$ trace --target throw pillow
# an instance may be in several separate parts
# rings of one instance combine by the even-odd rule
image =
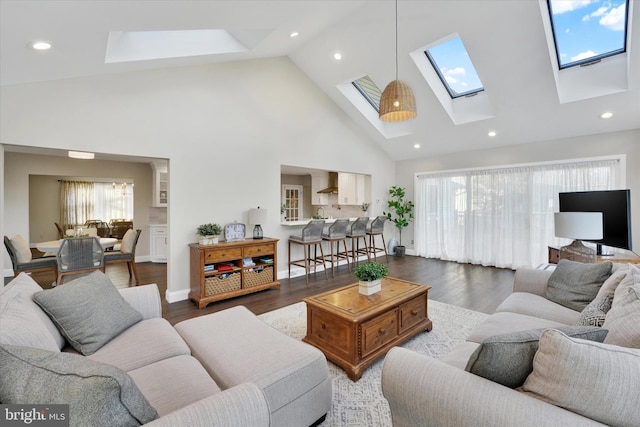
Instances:
[[[12,245],[16,255],[17,263],[27,263],[32,261],[32,254],[28,244],[24,238],[20,235],[16,235],[10,239]]]
[[[39,318],[31,302],[26,300],[23,295],[17,294],[9,301],[3,302],[4,308],[0,314],[0,344],[6,344],[36,348],[54,351],[60,351],[54,338]]]
[[[143,319],[142,315],[127,303],[120,294],[108,277],[100,271],[95,271],[89,275],[73,280],[55,288],[35,293],[32,298],[50,317],[73,348],[85,355],[92,354],[123,331]]]
[[[640,399],[640,351],[636,350],[568,337],[559,331],[548,329],[541,334],[539,349],[534,359],[532,373],[526,380],[521,391],[534,393],[538,397],[555,405],[608,425],[625,426],[640,426],[640,407],[637,403]]]
[[[6,404],[24,404],[28,403],[49,404],[69,404],[71,425],[78,426],[139,426],[157,418],[157,412],[150,404],[127,373],[115,367],[88,359],[79,355],[6,345],[1,345],[0,350],[0,401]]]
[[[560,260],[556,268],[549,278],[546,293],[546,298],[556,303],[577,311],[581,311],[594,299],[603,283],[611,275],[612,263],[608,261],[600,264],[586,264],[564,259]]]
[[[535,329],[504,334],[491,337],[485,340],[474,352],[470,357],[465,370],[477,375],[508,387],[515,388],[521,386],[533,368],[533,359],[538,347],[539,338],[544,329]],[[607,334],[606,329],[588,326],[568,326],[556,328],[571,336],[602,342]]]
[[[608,344],[612,344],[627,347],[640,349],[640,281],[637,286],[630,287],[626,287],[626,295],[616,293],[611,310],[607,314],[603,326],[610,330],[611,336],[606,338],[604,342]]]
[[[612,299],[606,292],[601,295],[596,297],[581,313],[578,323],[577,325],[602,326],[605,321],[607,312],[611,309]]]
[[[598,292],[597,297],[601,296],[603,294],[609,295],[611,299],[613,299],[615,290],[616,290],[621,282],[627,277],[629,273],[629,269],[618,269],[617,271],[613,272],[609,278],[605,281]]]
[[[121,253],[132,253],[135,245],[135,240],[137,232],[130,228],[125,234],[122,239],[120,249]]]

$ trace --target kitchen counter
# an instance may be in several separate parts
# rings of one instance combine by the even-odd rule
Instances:
[[[282,221],[280,224],[283,226],[304,226],[308,224],[312,219],[313,218],[309,218],[305,219],[296,221]],[[337,219],[342,219],[340,218],[333,218],[329,219],[325,219],[325,224],[330,224],[334,223]],[[351,221],[355,221],[358,217],[353,217],[351,218],[347,218]],[[376,217],[370,217],[370,220],[374,219]]]

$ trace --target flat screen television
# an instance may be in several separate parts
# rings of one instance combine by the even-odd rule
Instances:
[[[603,238],[599,240],[585,240],[597,244],[598,255],[608,255],[602,253],[602,245],[623,249],[632,250],[631,210],[630,189],[624,190],[589,191],[579,192],[567,192],[559,193],[559,212],[603,212]]]

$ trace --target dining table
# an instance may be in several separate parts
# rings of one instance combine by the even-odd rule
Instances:
[[[40,251],[46,253],[57,253],[61,243],[65,239],[58,239],[44,242],[36,243],[36,248]],[[115,238],[99,238],[100,244],[104,250],[113,247],[119,240]]]

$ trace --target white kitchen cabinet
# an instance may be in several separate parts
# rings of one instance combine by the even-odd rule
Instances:
[[[370,176],[361,174],[349,173],[340,173],[338,179],[338,196],[339,204],[346,205],[360,205],[365,202],[370,202]]]
[[[327,172],[316,174],[311,174],[312,192],[311,196],[312,200],[311,205],[328,205],[328,194],[324,193],[318,193],[318,191],[323,190],[328,187],[328,181],[329,181]]]
[[[151,250],[151,262],[162,263],[167,263],[168,236],[167,227],[163,225],[151,225],[150,228],[150,234],[151,242],[150,246]]]
[[[153,197],[152,199],[154,207],[166,207],[168,204],[168,190],[169,178],[167,161],[162,161],[158,160],[151,163],[153,171]]]

